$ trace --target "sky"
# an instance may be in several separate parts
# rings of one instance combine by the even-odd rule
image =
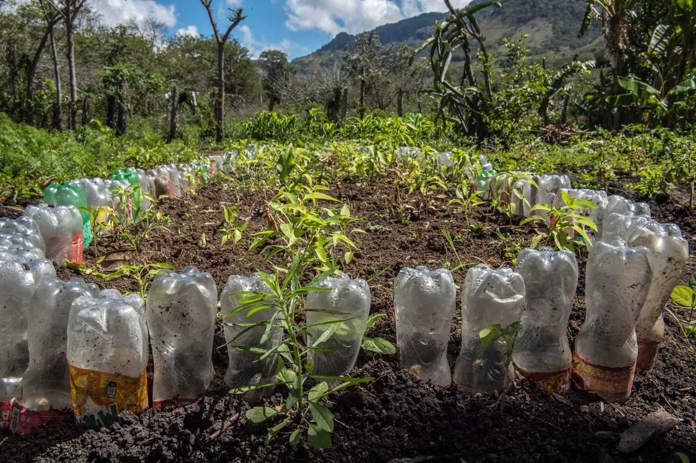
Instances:
[[[279,49],[285,51],[291,59],[311,53],[329,41],[339,32],[357,33],[372,29],[379,25],[394,22],[426,12],[437,11],[447,11],[443,0],[213,0],[213,8],[218,21],[223,21],[229,8],[242,8],[247,19],[238,26],[233,35],[255,58],[264,49]],[[101,21],[107,25],[133,22],[143,25],[150,17],[166,25],[169,37],[178,34],[210,36],[212,31],[206,12],[199,0],[88,0],[93,10],[100,14]],[[462,6],[471,0],[452,0],[454,7]]]

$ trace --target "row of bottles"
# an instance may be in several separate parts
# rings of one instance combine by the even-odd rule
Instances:
[[[546,390],[562,393],[569,391],[571,381],[609,401],[625,400],[630,394],[636,368],[647,370],[654,365],[658,347],[664,336],[663,309],[688,260],[688,245],[675,226],[661,224],[641,216],[621,216],[631,225],[623,226],[624,239],[599,241],[590,248],[586,280],[586,318],[579,331],[572,352],[566,331],[578,280],[578,268],[575,255],[567,251],[525,249],[520,254],[515,268],[493,269],[482,264],[469,270],[461,294],[461,348],[452,375],[447,357],[450,328],[456,302],[456,289],[450,272],[443,269],[431,271],[424,267],[402,269],[395,282],[396,327],[401,366],[436,384],[447,385],[453,382],[469,392],[499,392],[505,390],[511,381],[513,369]],[[481,332],[492,327],[502,332],[516,323],[520,325],[513,348],[511,338],[503,335],[487,343]],[[612,223],[619,222],[619,218],[611,217]]]

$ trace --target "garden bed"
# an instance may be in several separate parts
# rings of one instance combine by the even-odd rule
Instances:
[[[331,397],[331,407],[336,419],[332,450],[314,450],[304,444],[289,446],[285,434],[266,445],[266,427],[252,424],[243,415],[248,405],[237,396],[229,395],[222,379],[228,362],[220,325],[213,359],[217,376],[207,395],[191,405],[161,410],[150,409],[139,416],[125,415],[113,427],[92,431],[72,425],[53,424],[29,437],[0,437],[2,461],[302,461],[386,461],[411,457],[416,461],[638,461],[678,461],[677,451],[696,458],[696,345],[683,337],[671,319],[667,318],[668,335],[653,371],[637,374],[631,398],[623,404],[606,404],[591,396],[574,390],[567,397],[551,396],[526,381],[518,381],[502,399],[486,396],[468,396],[455,388],[440,388],[418,381],[399,369],[397,357],[361,353],[354,376],[374,376],[374,381]],[[372,312],[387,313],[371,333],[394,341],[393,280],[404,266],[462,267],[453,274],[458,285],[462,286],[467,268],[483,262],[492,266],[510,265],[519,250],[529,243],[534,228],[516,225],[485,207],[477,208],[466,223],[461,215],[448,210],[446,196],[407,194],[393,186],[394,178],[382,177],[367,183],[347,177],[328,192],[349,205],[354,216],[362,217],[355,225],[366,233],[354,236],[358,250],[353,261],[342,269],[352,277],[368,280],[372,294]],[[101,237],[96,248],[87,251],[87,267],[95,265],[97,256],[106,257],[101,266],[123,263],[169,263],[178,270],[193,265],[212,274],[220,291],[229,275],[273,270],[257,253],[249,251],[250,235],[269,226],[264,204],[275,192],[235,187],[233,182],[215,182],[202,188],[195,196],[161,201],[160,210],[173,219],[166,229],[155,230],[140,245],[140,254],[115,237]],[[667,435],[651,441],[635,454],[625,455],[616,452],[619,434],[660,406],[682,421]],[[696,248],[696,221],[678,205],[652,204],[654,218],[679,224],[692,249]],[[223,205],[237,206],[239,216],[249,223],[240,243],[220,245]],[[584,276],[585,258],[581,257],[579,286],[568,333],[573,338],[584,318]],[[452,363],[459,350],[459,314],[455,315],[448,352]],[[108,287],[137,292],[137,282],[123,277],[106,283]],[[685,278],[696,269],[696,258],[691,257]],[[105,286],[102,280],[89,275],[84,278]],[[447,232],[453,239],[456,251],[445,240]],[[62,269],[61,278],[68,278],[73,271]]]

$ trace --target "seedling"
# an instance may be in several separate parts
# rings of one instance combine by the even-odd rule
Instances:
[[[221,233],[221,246],[224,246],[230,239],[235,246],[241,239],[248,226],[248,221],[240,219],[238,216],[237,209],[232,207],[223,206],[224,224],[220,231]]]

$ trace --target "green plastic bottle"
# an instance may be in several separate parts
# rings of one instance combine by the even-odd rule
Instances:
[[[137,220],[141,211],[142,205],[142,193],[139,176],[137,170],[134,168],[122,168],[114,171],[112,175],[112,180],[124,180],[130,183],[133,193],[133,221]]]
[[[52,183],[46,187],[43,192],[43,199],[45,203],[51,206],[57,206],[56,199],[56,195],[60,184],[56,183]]]

